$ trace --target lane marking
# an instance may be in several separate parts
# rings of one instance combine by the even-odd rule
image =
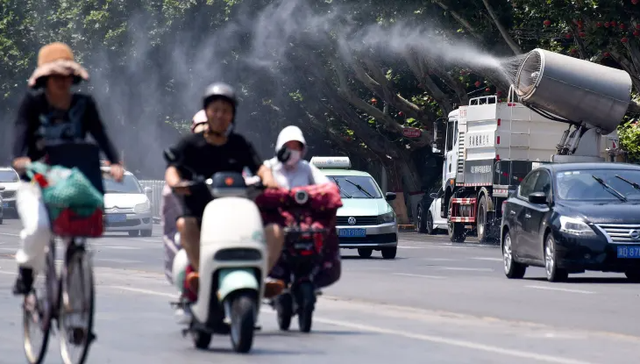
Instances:
[[[528,288],[537,289],[543,290],[558,291],[573,293],[588,294],[595,294],[598,292],[582,290],[571,289],[552,287],[541,286],[535,285],[529,285],[524,287]]]
[[[442,258],[422,258],[422,260],[429,261],[460,261],[461,259]]]
[[[142,261],[134,260],[121,259],[101,258],[97,258],[93,260],[97,262],[109,262],[126,264],[139,263],[143,263]]]
[[[543,362],[561,364],[594,364],[589,362],[556,356],[546,355],[518,350],[507,349],[495,346],[487,345],[475,342],[428,335],[411,333],[374,326],[360,324],[352,322],[332,320],[314,316],[314,321],[331,325],[363,331],[402,337],[423,341],[459,347],[509,356],[540,361]],[[171,294],[149,290],[135,288],[122,286],[102,286],[105,287],[157,296],[175,298],[177,294]],[[261,313],[269,313],[273,314],[272,310],[265,309],[260,310]]]
[[[0,232],[0,235],[11,236],[15,237],[19,237],[20,236],[19,234],[11,233],[6,233]]]
[[[485,257],[474,257],[470,259],[484,261],[493,261],[502,262],[503,260],[503,258]]]
[[[455,267],[435,267],[443,270],[462,271],[474,271],[493,272],[494,270],[495,269],[487,268],[475,268]]]
[[[427,247],[411,246],[397,246],[398,249],[427,249]]]
[[[423,275],[419,274],[401,273],[392,273],[392,275],[402,276],[411,277],[425,278],[438,279],[445,279],[448,278],[443,276]]]
[[[94,249],[99,250],[102,248],[106,249],[123,250],[143,250],[143,248],[137,247],[122,246],[108,245],[100,245],[96,244],[92,247],[94,247]]]

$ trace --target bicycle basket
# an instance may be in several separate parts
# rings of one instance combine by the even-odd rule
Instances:
[[[30,165],[27,175],[40,184],[42,191],[42,197],[50,218],[53,233],[60,236],[97,237],[102,235],[104,227],[103,222],[104,200],[103,196],[83,174],[76,168],[70,169],[58,166],[48,166],[37,162]]]

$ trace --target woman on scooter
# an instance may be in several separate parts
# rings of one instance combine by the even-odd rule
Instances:
[[[160,210],[162,215],[161,219],[163,231],[163,240],[165,248],[165,275],[169,282],[173,284],[173,277],[172,270],[174,258],[180,249],[180,243],[176,239],[177,228],[176,223],[177,219],[182,215],[182,208],[179,200],[168,185],[166,183],[163,189]],[[208,127],[206,114],[204,110],[199,110],[193,117],[190,129],[192,133],[200,133],[205,131]]]
[[[166,153],[169,159],[165,177],[166,182],[181,199],[183,211],[176,224],[181,237],[181,245],[187,255],[190,262],[186,282],[192,294],[198,293],[198,283],[200,231],[201,220],[205,207],[213,198],[207,189],[192,188],[188,181],[198,177],[209,177],[218,172],[232,172],[242,173],[244,167],[248,167],[251,172],[259,176],[266,187],[278,188],[269,168],[263,165],[252,145],[242,136],[233,132],[235,115],[238,102],[233,87],[223,83],[214,83],[207,88],[203,100],[203,107],[207,117],[208,129],[201,133],[187,135]],[[282,230],[278,225],[270,224],[264,228],[269,252],[269,269],[276,263],[281,253],[284,237]],[[265,296],[270,297],[278,295],[284,288],[283,281],[273,280],[266,283]]]
[[[291,125],[282,129],[278,136],[276,144],[276,157],[264,162],[271,170],[275,180],[281,188],[291,189],[297,187],[326,184],[331,182],[318,168],[303,159],[306,151],[306,141],[300,128]],[[339,279],[341,268],[339,249],[337,239],[328,238],[326,242],[327,254],[324,260],[322,269],[316,280],[319,289],[335,283]],[[284,273],[283,267],[278,263],[272,270],[270,275],[271,279],[279,279]]]

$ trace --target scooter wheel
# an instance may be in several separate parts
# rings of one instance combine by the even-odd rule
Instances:
[[[192,334],[194,344],[196,348],[201,349],[208,349],[212,339],[212,334],[201,331],[194,331]]]
[[[311,331],[312,323],[312,318],[316,300],[315,293],[314,285],[310,283],[303,283],[298,288],[298,298],[299,302],[298,307],[298,321],[300,332],[307,333]]]
[[[285,331],[289,330],[293,314],[293,299],[290,293],[286,293],[281,295],[276,298],[276,305],[277,317],[278,325],[280,330]]]
[[[246,294],[242,294],[237,296],[233,299],[231,311],[231,340],[234,351],[241,353],[248,353],[251,349],[254,335],[255,323],[255,314],[257,307],[255,298]]]

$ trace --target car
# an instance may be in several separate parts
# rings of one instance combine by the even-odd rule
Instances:
[[[349,157],[313,157],[310,162],[319,169],[340,188],[343,205],[337,212],[337,222],[336,226],[340,248],[357,249],[360,257],[367,258],[371,256],[374,250],[381,251],[383,259],[392,259],[396,257],[398,241],[398,226],[395,212],[388,202],[396,199],[396,194],[392,192],[383,193],[373,177],[368,173],[351,169],[351,163]]]
[[[130,171],[125,171],[123,181],[119,183],[107,176],[104,177],[104,181],[105,193],[104,197],[105,205],[105,231],[110,232],[126,232],[131,236],[137,236],[150,237],[152,233],[153,224],[150,200],[147,195],[152,191],[148,188],[143,189],[135,176]]]
[[[2,196],[2,206],[5,214],[9,210],[15,215],[17,215],[16,204],[16,200],[17,190],[19,185],[20,179],[18,174],[13,168],[9,167],[0,167],[0,186],[4,188],[0,193]]]
[[[553,282],[565,280],[569,274],[590,271],[617,272],[624,273],[630,281],[640,282],[640,166],[621,163],[572,163],[544,164],[528,173],[519,186],[502,204],[501,243],[505,275],[509,278],[516,279],[524,277],[527,266],[544,267],[547,280]]]
[[[432,235],[438,233],[439,230],[447,230],[447,220],[441,216],[441,200],[444,194],[443,188],[439,188],[438,192],[427,194],[422,198],[417,207],[417,215],[416,230],[421,233],[426,233]],[[428,209],[424,207],[428,205]]]

